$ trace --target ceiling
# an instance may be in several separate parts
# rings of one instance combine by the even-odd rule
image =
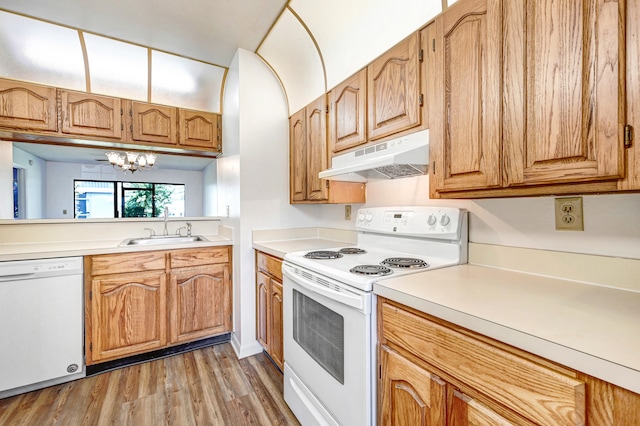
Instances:
[[[109,165],[105,153],[113,150],[109,148],[100,149],[94,148],[71,149],[65,146],[55,145],[13,142],[13,146],[42,159],[48,161],[70,163],[78,163],[88,165]],[[155,169],[176,170],[201,171],[211,164],[215,160],[209,157],[189,157],[159,153],[156,162]],[[117,149],[116,151],[124,153],[124,150]]]
[[[255,51],[287,3],[287,0],[134,0],[55,0],[0,0],[1,9],[113,38],[225,67],[229,66],[238,48]]]

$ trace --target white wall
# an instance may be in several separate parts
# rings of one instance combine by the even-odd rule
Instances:
[[[185,216],[196,217],[203,216],[203,207],[202,203],[203,185],[202,172],[196,171],[170,170],[158,168],[133,174],[116,171],[109,165],[90,165],[74,163],[67,163],[48,161],[46,165],[46,218],[74,218],[74,204],[73,179],[122,181],[185,184],[185,199],[186,205]],[[66,210],[66,215],[62,212]]]
[[[202,172],[202,183],[203,189],[202,202],[203,216],[218,216],[218,198],[217,175],[217,161],[212,161],[210,165],[205,168]]]
[[[8,200],[13,200],[13,177],[12,173],[13,167],[13,153],[12,144],[8,143],[0,143],[0,200],[7,200],[0,202],[0,219],[13,219],[13,202]]]
[[[289,205],[289,155],[288,112],[286,100],[279,82],[270,69],[257,55],[245,50],[238,50],[227,76],[223,109],[223,139],[224,155],[218,159],[218,172],[219,204],[223,211],[228,204],[230,216],[223,224],[234,228],[234,251],[233,255],[234,275],[234,337],[232,342],[237,353],[242,357],[262,351],[255,338],[255,260],[251,232],[255,229],[263,229],[320,226],[349,225],[343,219],[343,206]]]
[[[470,211],[470,242],[609,256],[640,259],[640,194],[583,195],[584,231],[555,231],[554,197],[501,198],[474,200],[432,200],[428,199],[429,187],[429,176],[373,182],[367,184],[367,206],[430,205],[448,205],[466,208]]]
[[[46,162],[39,158],[15,147],[13,155],[13,164],[17,167],[25,169],[25,203],[26,213],[25,218],[30,219],[38,219],[44,217],[46,207],[45,196],[45,189],[47,176],[46,173]],[[3,145],[12,146],[11,142]]]

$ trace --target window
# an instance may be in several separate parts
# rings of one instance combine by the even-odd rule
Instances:
[[[13,167],[13,203],[14,219],[25,218],[24,193],[24,169]]]
[[[168,210],[168,215],[174,217],[183,217],[185,213],[185,184],[130,182],[119,182],[74,180],[75,213],[74,218],[104,218],[127,217],[158,217],[163,215],[165,206]]]

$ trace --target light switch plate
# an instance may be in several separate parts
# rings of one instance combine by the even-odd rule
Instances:
[[[351,205],[345,205],[345,220],[351,220]]]

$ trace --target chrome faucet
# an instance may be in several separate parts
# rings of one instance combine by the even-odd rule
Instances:
[[[186,223],[186,225],[178,228],[175,233],[177,235],[181,236],[181,231],[182,229],[186,229],[187,233],[186,236],[189,237],[191,236],[191,232],[192,224],[190,223]]]
[[[166,236],[168,235],[167,220],[168,222],[168,208],[166,205],[164,208],[164,226],[163,235]]]
[[[186,223],[187,231],[187,236],[190,237],[191,235],[192,224],[188,222]]]

